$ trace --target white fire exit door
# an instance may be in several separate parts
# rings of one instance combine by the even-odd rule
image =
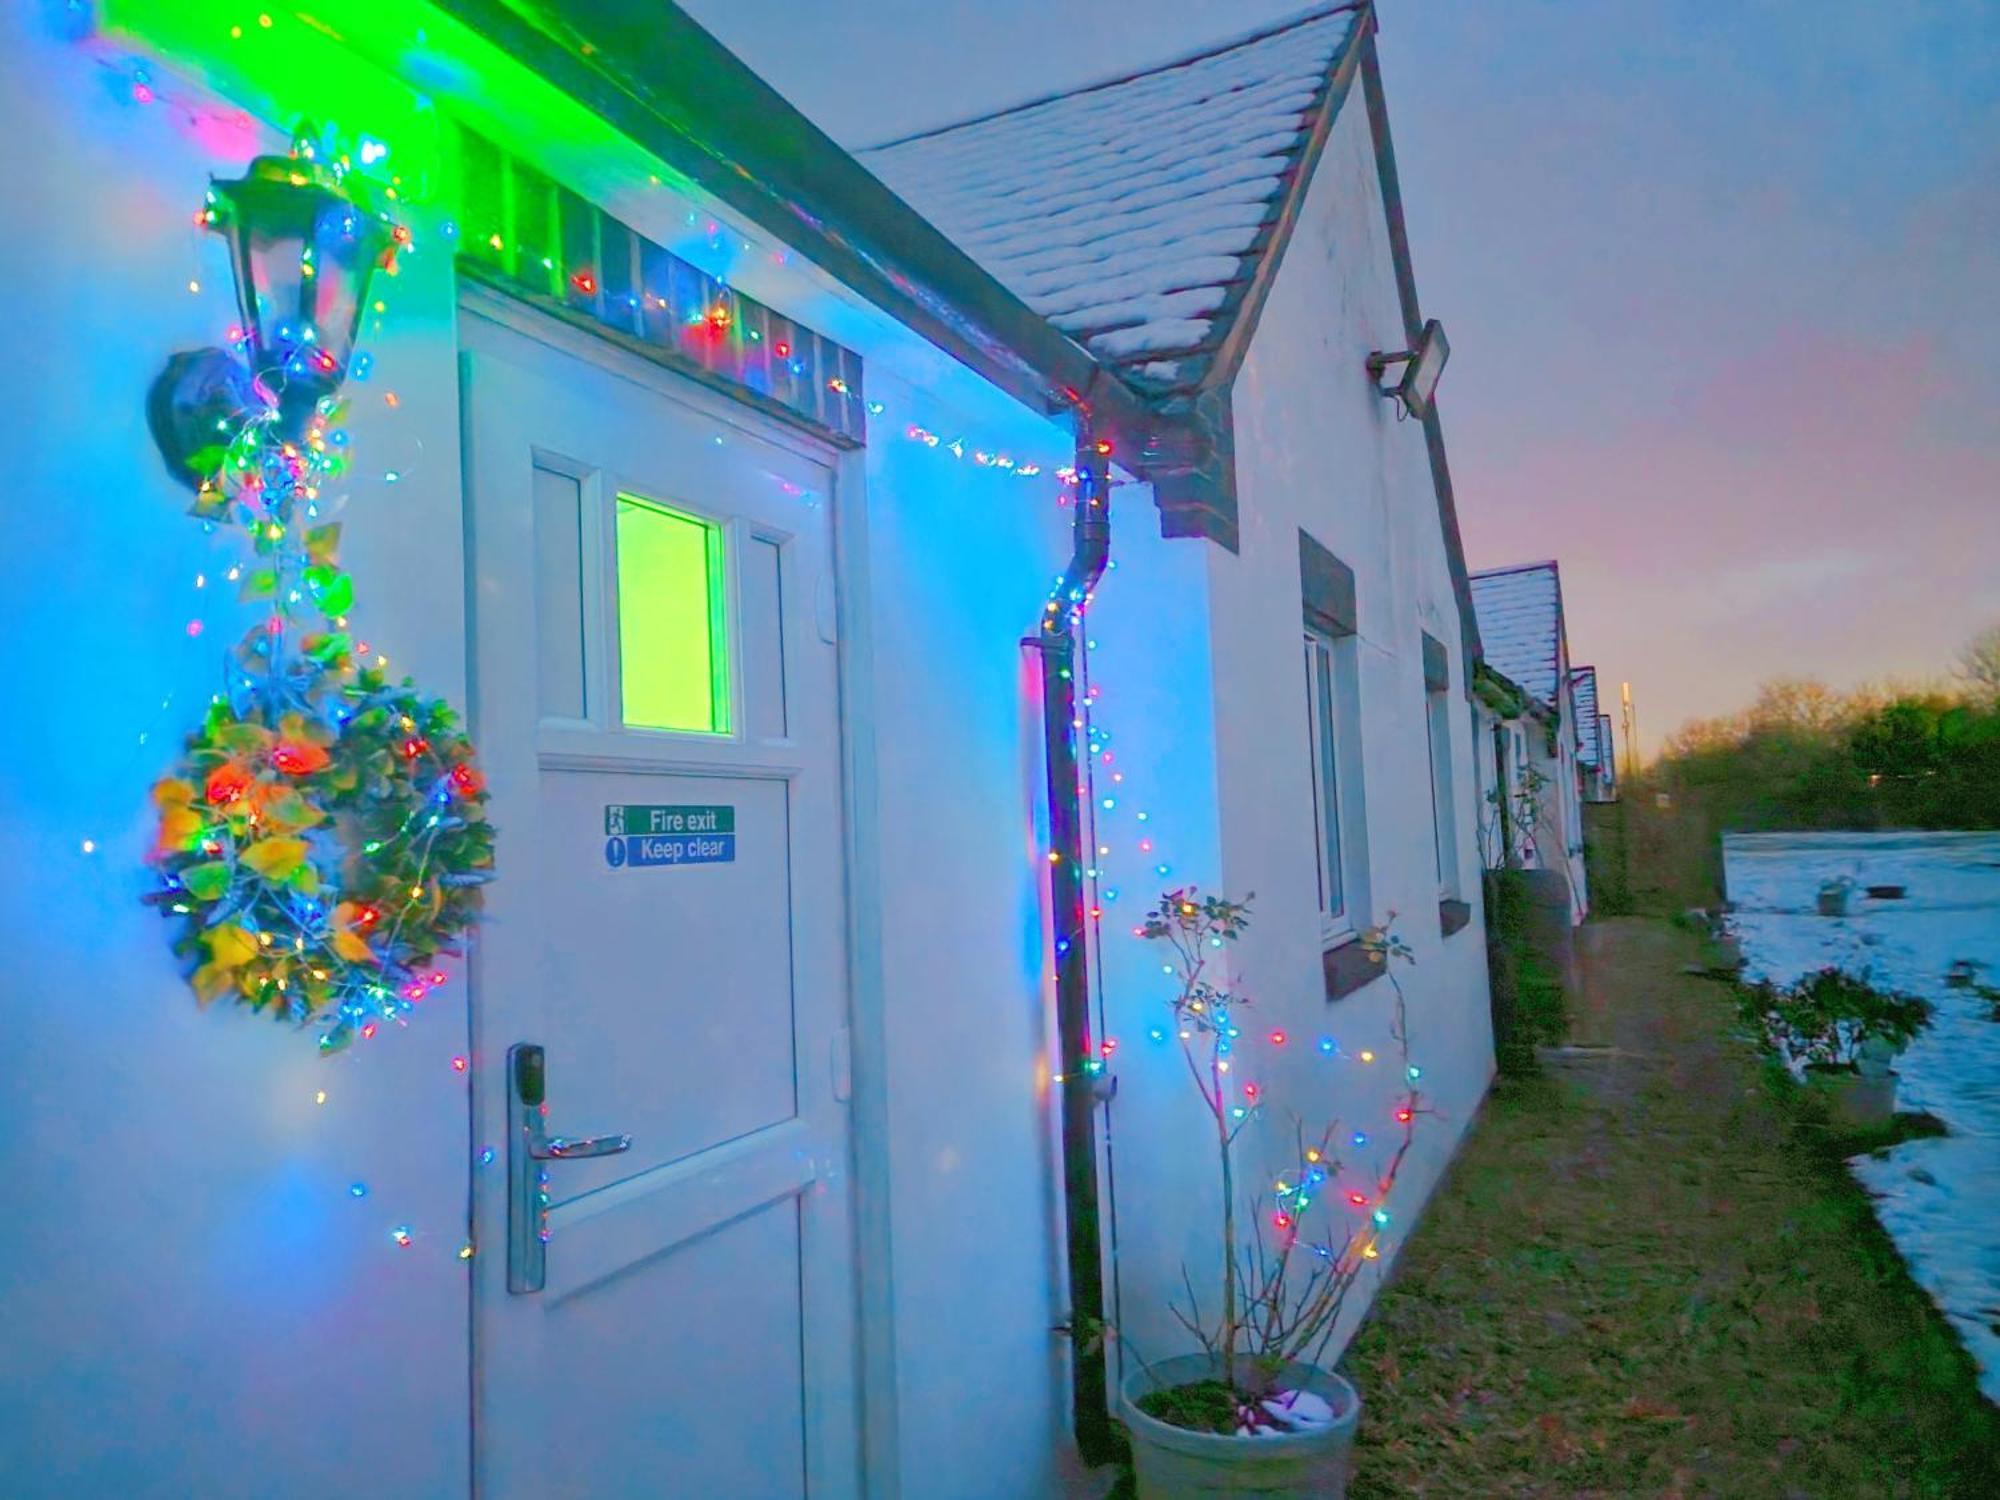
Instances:
[[[644,361],[499,298],[469,291],[462,324],[474,720],[502,853],[474,963],[474,1474],[484,1500],[664,1496],[842,1500],[858,1491],[854,1286],[843,1051],[846,1010],[840,769],[829,456]],[[525,1058],[537,1063],[544,1107],[527,1098],[508,1137],[508,1102]],[[527,1162],[524,1118],[545,1138],[514,1201],[510,1236],[510,1161]]]

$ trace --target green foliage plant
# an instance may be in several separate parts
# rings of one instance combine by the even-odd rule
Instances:
[[[1783,989],[1766,982],[1742,989],[1740,1003],[1743,1016],[1787,1063],[1817,1071],[1855,1071],[1863,1046],[1874,1041],[1884,1044],[1892,1051],[1902,1051],[1928,1023],[1933,1007],[1918,997],[1877,989],[1865,979],[1828,966]]]

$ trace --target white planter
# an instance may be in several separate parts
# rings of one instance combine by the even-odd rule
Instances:
[[[1139,1500],[1343,1500],[1351,1468],[1353,1440],[1362,1407],[1354,1387],[1340,1375],[1303,1365],[1287,1366],[1277,1382],[1281,1388],[1307,1390],[1327,1401],[1337,1414],[1330,1426],[1314,1431],[1243,1437],[1192,1431],[1159,1421],[1139,1409],[1137,1400],[1150,1392],[1219,1376],[1218,1363],[1199,1353],[1135,1366],[1122,1383],[1121,1414],[1130,1432]]]

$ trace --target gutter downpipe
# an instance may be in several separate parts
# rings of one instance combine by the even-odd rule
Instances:
[[[1054,956],[1054,984],[1060,1052],[1062,1166],[1072,1374],[1072,1425],[1084,1462],[1098,1465],[1116,1457],[1107,1393],[1105,1315],[1099,1206],[1096,1109],[1110,1094],[1091,1033],[1089,1009],[1089,957],[1077,741],[1076,630],[1110,556],[1109,443],[1094,440],[1087,418],[1080,418],[1077,439],[1074,539],[1071,558],[1055,584],[1036,635],[1027,642],[1040,652],[1049,844],[1048,873]]]

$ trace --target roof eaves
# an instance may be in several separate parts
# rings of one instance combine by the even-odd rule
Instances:
[[[1378,179],[1384,205],[1408,348],[1417,348],[1424,325],[1416,286],[1375,38],[1376,24],[1372,4],[1361,27],[1361,73],[1376,157]],[[1466,661],[1481,661],[1484,654],[1457,515],[1454,489],[1445,447],[1438,403],[1434,396],[1422,420],[1448,567],[1460,616],[1462,642]]]
[[[893,193],[675,4],[660,0],[433,0],[439,8],[502,48],[690,181],[806,257],[871,303],[1023,403],[1048,414],[1083,407],[1098,433],[1113,441],[1120,466],[1153,484],[1165,512],[1169,495],[1185,511],[1206,511],[1192,530],[1235,545],[1233,472],[1215,460],[1228,438],[1198,426],[1214,403],[1177,409],[1150,401],[1111,368],[1035,312]]]
[[[1220,338],[1198,382],[1204,387],[1229,384],[1238,375],[1282,261],[1301,216],[1314,172],[1359,70],[1366,43],[1375,26],[1372,0],[1354,0],[1292,21],[1291,26],[1345,12],[1355,12],[1357,20],[1328,72],[1291,164],[1286,168],[1275,211],[1243,257],[1243,268],[1213,317]]]

